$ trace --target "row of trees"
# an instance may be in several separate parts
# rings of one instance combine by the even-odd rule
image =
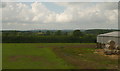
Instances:
[[[2,41],[4,43],[94,43],[96,40],[96,36],[94,35],[89,34],[85,34],[79,30],[75,30],[72,32],[63,32],[60,30],[59,30],[55,32],[47,31],[43,33],[39,32],[34,33],[36,32],[3,32]],[[38,35],[35,35],[39,33],[42,33]]]

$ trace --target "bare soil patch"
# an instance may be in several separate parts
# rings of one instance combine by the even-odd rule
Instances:
[[[90,45],[86,44],[82,44],[78,45],[73,45],[68,47],[77,48],[81,47],[88,48],[93,48],[97,45],[93,44],[88,44]]]
[[[19,55],[15,56],[9,56],[9,61],[14,61],[12,62],[20,60],[24,58],[27,58],[31,61],[48,61],[46,59],[40,56],[36,56],[28,55]]]
[[[96,49],[94,53],[104,56],[109,57],[111,59],[118,59],[118,55],[108,55],[104,54],[104,50],[102,49]]]
[[[21,58],[21,56],[9,56],[8,60],[9,58],[9,61],[17,61],[18,58]]]

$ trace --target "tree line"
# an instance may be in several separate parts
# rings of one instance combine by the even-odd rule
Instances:
[[[92,31],[92,35],[87,29],[87,33],[86,31],[82,32],[80,30],[76,30],[69,32],[65,32],[61,30],[58,30],[54,32],[47,30],[49,31],[44,32],[40,31],[36,32],[26,31],[28,32],[20,31],[3,31],[2,34],[2,43],[94,43],[96,42],[96,38],[98,34],[102,33],[104,33],[100,31],[100,33],[94,31],[94,34]]]

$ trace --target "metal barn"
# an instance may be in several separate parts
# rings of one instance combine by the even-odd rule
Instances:
[[[99,43],[103,43],[105,44],[110,40],[116,41],[114,42],[118,45],[120,45],[120,31],[115,31],[113,32],[107,33],[98,35],[97,38],[97,42]]]

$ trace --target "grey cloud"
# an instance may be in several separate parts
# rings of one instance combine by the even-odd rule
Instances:
[[[118,9],[118,2],[105,2],[97,5],[100,9],[104,10],[102,9],[107,10],[113,10]]]
[[[0,2],[0,8],[5,8],[7,4],[4,2]]]

